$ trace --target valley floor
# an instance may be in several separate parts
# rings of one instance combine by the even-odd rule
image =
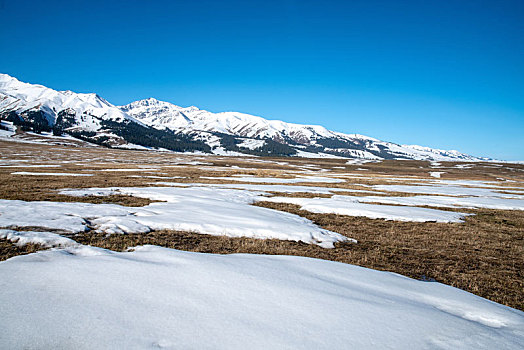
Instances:
[[[119,324],[115,336],[129,337],[129,330],[149,329],[156,324],[171,320],[148,336],[134,336],[130,347],[194,347],[202,333],[194,330],[199,325],[209,330],[209,337],[200,339],[210,348],[219,347],[209,342],[222,331],[223,348],[242,347],[242,342],[233,341],[235,331],[246,334],[255,349],[270,345],[279,347],[344,348],[348,343],[361,348],[386,345],[396,348],[416,347],[445,348],[517,348],[524,340],[524,291],[524,164],[405,161],[368,161],[339,159],[228,157],[110,149],[72,144],[45,144],[33,139],[25,142],[0,141],[0,260],[0,299],[5,307],[1,321],[0,344],[53,347],[77,344],[91,332],[103,335],[103,327]],[[29,306],[39,309],[60,324],[70,324],[75,315],[82,314],[86,319],[65,333],[50,326],[28,327],[26,317],[45,317],[30,311]],[[292,257],[198,255],[181,251],[219,254],[245,253],[271,255],[291,255],[334,261],[328,262]],[[153,317],[150,311],[160,310],[164,304],[177,310],[177,315],[164,311]],[[122,308],[143,303],[153,308],[124,312]],[[86,323],[98,319],[104,320],[94,329],[85,330]],[[53,333],[62,343],[46,342],[44,334]],[[352,265],[401,274],[411,278],[359,268]],[[83,305],[77,303],[78,294],[90,288],[94,289],[81,298]],[[147,323],[130,321],[128,317],[151,318]],[[99,345],[115,337],[101,337],[91,345]],[[113,294],[122,294],[128,301],[117,301]],[[124,313],[117,317],[108,314],[107,309]],[[83,315],[93,307],[100,315]],[[435,281],[473,293],[481,298],[441,284]],[[100,300],[105,311],[96,308],[96,300]],[[25,331],[34,334],[22,342]],[[232,326],[214,328],[217,322]],[[167,334],[177,334],[179,344]],[[282,335],[274,325],[280,322]],[[378,326],[384,336],[375,335]],[[482,297],[507,306],[490,303]]]

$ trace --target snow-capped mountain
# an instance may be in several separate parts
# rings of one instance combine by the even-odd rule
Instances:
[[[235,112],[214,113],[194,107],[183,107],[151,98],[134,102],[124,106],[115,106],[96,94],[75,93],[71,91],[57,91],[44,86],[25,83],[5,74],[0,74],[0,118],[10,121],[24,130],[40,132],[52,130],[56,135],[66,133],[81,139],[112,147],[123,147],[137,145],[149,148],[161,148],[178,151],[200,151],[218,154],[236,154],[240,153],[258,155],[319,157],[317,156],[336,156],[372,159],[390,159],[394,158],[449,161],[458,160],[478,161],[489,159],[475,157],[455,151],[447,151],[412,145],[400,145],[357,134],[347,134],[331,131],[319,125],[304,125],[266,119],[258,116]]]
[[[485,160],[455,151],[448,151],[413,145],[400,145],[357,134],[347,134],[331,131],[319,125],[304,125],[284,122],[277,120],[268,120],[261,117],[235,112],[214,113],[194,107],[181,107],[170,103],[150,98],[119,107],[125,112],[144,123],[160,130],[169,129],[181,132],[201,132],[225,134],[239,137],[236,144],[238,152],[245,145],[248,139],[263,140],[271,140],[294,147],[299,154],[306,155],[310,153],[324,153],[342,156],[374,159],[393,158],[439,160]]]
[[[71,91],[56,91],[41,85],[35,85],[21,82],[16,79],[5,74],[0,74],[0,109],[2,113],[11,112],[15,112],[22,115],[31,111],[39,111],[50,125],[54,125],[60,111],[67,110],[74,111],[75,117],[75,123],[80,128],[86,130],[95,131],[100,129],[100,120],[105,119],[120,122],[127,120],[137,122],[131,117],[96,94],[92,93],[75,93]]]
[[[196,130],[228,134],[250,138],[268,138],[282,140],[289,138],[296,142],[307,143],[316,136],[333,137],[333,133],[321,126],[294,124],[276,120],[268,120],[261,117],[235,112],[212,113],[193,106],[185,108],[177,106],[167,102],[160,101],[150,98],[119,107],[124,111],[145,123],[157,128],[168,128],[172,129],[185,128]]]
[[[155,148],[165,148],[178,151],[194,150],[209,151],[209,146],[200,141],[193,142],[189,137],[155,129],[142,123],[96,94],[75,93],[71,91],[57,91],[41,85],[36,85],[22,82],[6,74],[0,74],[0,119],[4,119],[12,122],[23,130],[36,132],[51,131],[56,135],[66,133],[83,140],[111,147],[121,147],[138,145]]]

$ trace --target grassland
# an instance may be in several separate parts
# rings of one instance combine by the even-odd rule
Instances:
[[[326,249],[299,242],[211,236],[190,232],[168,231],[156,231],[146,234],[110,235],[88,232],[72,236],[77,242],[119,251],[143,244],[152,244],[184,250],[219,254],[242,253],[297,255],[330,260],[398,273],[414,278],[445,283],[509,306],[524,310],[524,211],[512,211],[488,209],[459,209],[476,215],[467,217],[464,223],[443,224],[388,221],[331,214],[316,214],[301,210],[296,205],[260,202],[256,205],[300,215],[307,218],[324,228],[358,240],[358,244],[346,243],[337,245],[335,249]],[[114,150],[95,147],[48,145],[0,141],[1,162],[0,173],[0,199],[35,201],[79,201],[95,203],[112,203],[130,206],[144,206],[152,202],[147,199],[120,195],[103,197],[93,196],[76,198],[59,194],[58,190],[68,188],[127,186],[157,186],[166,181],[184,183],[232,183],[228,180],[208,179],[202,177],[230,177],[234,175],[247,175],[286,178],[299,174],[322,176],[326,174],[347,180],[342,183],[310,183],[314,186],[346,189],[348,194],[360,195],[350,191],[366,189],[366,185],[399,184],[391,177],[403,177],[415,179],[429,179],[428,172],[439,171],[445,180],[470,180],[497,181],[511,193],[514,187],[524,188],[524,165],[512,164],[476,163],[460,168],[465,163],[443,162],[436,166],[424,161],[389,161],[352,165],[341,159],[255,158],[208,156],[193,156],[156,152]],[[0,240],[0,259],[4,260],[13,256],[30,253],[43,248],[35,245],[19,247],[5,240]],[[87,174],[91,176],[19,175],[15,172]],[[314,195],[310,193],[293,193],[284,195],[303,197],[325,197],[331,195]],[[412,196],[412,193],[395,193],[395,195]],[[375,195],[387,195],[391,193],[379,192]]]

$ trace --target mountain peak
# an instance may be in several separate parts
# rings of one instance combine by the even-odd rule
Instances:
[[[0,81],[18,81],[17,79],[9,75],[4,73],[0,73]]]
[[[61,127],[75,131],[94,132],[107,138],[108,130],[129,142],[148,147],[154,147],[169,144],[172,149],[183,149],[188,143],[201,150],[220,150],[261,155],[336,156],[355,158],[384,159],[455,160],[487,160],[454,151],[448,151],[419,146],[404,146],[357,134],[346,134],[329,130],[322,126],[297,124],[276,120],[269,120],[259,116],[236,112],[213,113],[193,106],[182,107],[151,97],[122,106],[115,106],[94,93],[77,93],[70,91],[57,91],[44,86],[20,82],[16,78],[0,73],[0,93],[5,96],[0,99],[0,118],[13,118],[12,113],[16,113],[23,122],[41,129],[43,124],[48,130],[54,126],[61,111],[66,110],[72,111],[68,116],[73,115],[68,120],[60,119]],[[246,140],[256,140],[260,147],[253,149],[244,147]],[[40,111],[40,120],[36,124],[34,111]],[[180,143],[182,133],[184,141]],[[94,141],[100,142],[95,136]]]
[[[172,105],[168,102],[160,101],[155,98],[151,97],[148,98],[135,101],[123,106],[120,106],[120,108],[127,108],[146,107],[153,107],[157,106]]]
[[[156,98],[150,97],[148,98],[143,100],[141,100],[150,104],[157,104],[161,102],[162,101],[157,100]]]
[[[24,83],[21,82],[17,79],[7,74],[1,73],[0,74],[0,87],[4,87],[22,84]]]

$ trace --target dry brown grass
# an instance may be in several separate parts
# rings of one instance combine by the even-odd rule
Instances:
[[[40,201],[75,202],[93,203],[98,204],[105,203],[118,204],[126,206],[144,206],[150,204],[153,200],[126,195],[96,196],[90,196],[76,197],[59,194],[57,190],[61,188],[111,187],[116,186],[120,182],[116,178],[112,181],[107,179],[100,179],[96,178],[90,181],[86,181],[85,178],[77,177],[58,178],[51,176],[28,176],[8,175],[2,177],[2,181],[0,181],[0,198],[11,200]]]
[[[40,250],[47,249],[40,245],[34,244],[32,243],[21,246],[17,246],[12,242],[6,239],[0,238],[0,262],[19,255],[23,255],[33,253]]]
[[[359,240],[358,244],[338,244],[335,249],[324,249],[313,245],[288,241],[219,237],[186,232],[160,231],[147,234],[105,236],[89,233],[73,236],[78,242],[115,250],[123,250],[137,245],[150,244],[192,251],[215,253],[249,253],[299,255],[354,264],[371,268],[395,272],[415,278],[433,279],[471,292],[500,303],[524,310],[524,211],[470,210],[476,215],[459,224],[419,223],[398,222],[328,214],[315,214],[300,210],[298,206],[279,203],[259,203],[258,205],[290,212],[308,218],[322,227]],[[426,161],[386,161],[361,165],[346,165],[345,160],[333,159],[263,158],[264,162],[243,157],[195,156],[98,148],[77,148],[48,145],[20,144],[0,141],[0,156],[3,160],[27,160],[27,164],[61,164],[60,168],[26,168],[18,161],[19,168],[0,168],[0,198],[8,199],[60,201],[88,201],[94,203],[115,203],[134,206],[146,205],[150,200],[126,196],[94,197],[72,197],[59,195],[56,189],[123,186],[148,186],[159,181],[214,183],[232,183],[226,180],[202,180],[199,176],[225,177],[237,174],[263,176],[286,177],[305,165],[312,164],[333,174],[361,173],[369,178],[348,178],[346,183],[311,183],[312,186],[344,188],[350,195],[370,195],[350,190],[367,189],[364,185],[399,183],[388,180],[384,176],[406,176],[429,179],[428,171],[445,171],[443,179],[495,180],[501,178],[520,182],[498,182],[502,185],[522,187],[524,180],[524,165],[506,164],[500,167],[487,163],[476,163],[469,169],[458,169],[453,166],[462,163],[441,162],[443,168],[435,169]],[[15,171],[66,172],[90,173],[95,175],[88,177],[67,177],[10,175]],[[36,251],[39,247],[17,247],[9,242],[0,240],[1,252],[0,259]],[[101,172],[107,168],[136,168],[140,166],[159,167],[157,172],[140,171],[132,172]],[[181,161],[206,161],[212,165],[163,167],[175,165]],[[184,179],[158,179],[130,177],[134,175],[184,176]],[[327,195],[297,193],[287,195],[323,197]],[[393,193],[410,197],[413,193]],[[249,170],[234,169],[234,165]],[[222,167],[221,171],[213,170],[213,167]],[[385,192],[374,195],[392,195]],[[364,167],[369,171],[357,171]],[[271,161],[285,162],[280,164]]]

